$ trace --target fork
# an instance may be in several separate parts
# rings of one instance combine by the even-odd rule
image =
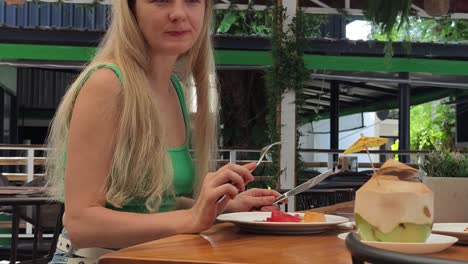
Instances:
[[[260,150],[260,157],[256,164],[256,167],[249,172],[253,172],[258,166],[264,158],[269,150],[274,146],[285,142],[283,141],[279,141],[274,143],[273,143],[264,147]]]
[[[274,146],[282,143],[286,143],[283,141],[278,141],[264,147],[260,150],[260,157],[258,161],[256,163],[256,167],[249,172],[253,172],[258,166],[262,161],[266,155],[269,150]],[[227,196],[225,195],[218,199],[217,203],[219,203],[224,200],[224,198]]]

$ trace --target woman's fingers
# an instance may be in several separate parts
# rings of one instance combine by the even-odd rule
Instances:
[[[249,169],[248,164],[244,166],[243,166],[236,164],[231,163],[222,167],[220,170],[222,170],[224,169],[233,171],[239,175],[244,179],[245,184],[246,184],[254,180],[254,178]]]
[[[249,189],[248,192],[249,192],[251,196],[257,197],[266,196],[272,196],[277,197],[281,195],[280,193],[275,190],[264,189],[254,188],[253,189]]]
[[[239,175],[233,171],[228,170],[224,170],[216,173],[215,174],[208,185],[213,188],[220,186],[227,183],[235,186],[241,191],[245,191],[245,184],[243,178]]]
[[[239,190],[234,186],[230,184],[225,184],[213,189],[213,196],[214,200],[210,202],[217,201],[222,197],[225,195],[229,197],[230,199],[234,199],[237,195],[239,192]]]
[[[215,173],[211,175],[210,179],[211,183],[210,186],[214,187],[230,182],[234,185],[237,186],[240,191],[245,191],[245,185],[250,182],[254,179],[248,168],[250,166],[242,166],[235,164],[227,164],[221,168]]]
[[[247,169],[250,173],[257,167],[256,163],[252,163],[254,162],[250,163],[249,163],[242,166],[243,167]]]
[[[279,206],[275,205],[276,206],[265,206],[260,208],[260,211],[265,211],[269,212],[274,210],[275,209],[279,209]]]

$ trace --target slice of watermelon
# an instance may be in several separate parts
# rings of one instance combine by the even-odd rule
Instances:
[[[302,220],[300,216],[298,215],[292,215],[288,214],[276,209],[274,209],[271,213],[271,217],[266,218],[266,222],[301,222]]]

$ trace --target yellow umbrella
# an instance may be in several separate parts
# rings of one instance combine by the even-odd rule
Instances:
[[[371,137],[367,137],[362,134],[361,133],[361,137],[354,143],[348,148],[344,151],[345,156],[346,155],[352,153],[361,152],[359,151],[365,150],[367,153],[372,167],[375,174],[375,169],[369,153],[367,148],[378,147],[387,143],[388,139],[387,138]]]
[[[352,153],[359,152],[363,150],[369,151],[367,150],[369,149],[367,148],[378,147],[387,143],[388,139],[387,138],[371,137],[367,137],[362,134],[361,133],[361,137],[354,143],[348,148],[344,151],[345,156],[346,155]]]

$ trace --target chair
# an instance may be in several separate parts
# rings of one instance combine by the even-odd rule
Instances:
[[[12,238],[10,246],[0,246],[0,259],[10,258],[10,263],[14,263],[17,261],[22,261],[19,263],[48,263],[52,258],[56,248],[57,241],[62,229],[62,217],[64,210],[63,204],[59,203],[51,203],[47,197],[14,197],[10,204],[1,208],[1,212],[6,212],[12,214]],[[34,240],[19,240],[20,224],[20,219],[33,225],[34,227]],[[41,186],[42,183],[35,180],[26,185],[31,186]],[[44,238],[42,234],[47,233],[53,233],[53,238]]]
[[[369,262],[375,264],[396,264],[394,263],[403,264],[467,264],[468,262],[465,261],[451,260],[412,254],[401,253],[377,248],[369,246],[363,243],[359,240],[358,236],[355,232],[351,232],[346,238],[345,242],[347,247],[351,254],[353,264],[364,264],[365,262]]]
[[[24,205],[18,205],[16,204],[12,206],[12,238],[10,246],[4,246],[0,247],[0,254],[4,259],[7,255],[10,259],[10,263],[15,263],[19,260],[21,264],[32,263],[48,263],[52,258],[56,248],[58,238],[62,230],[62,217],[64,210],[63,204],[59,204],[59,213],[55,218],[56,223],[54,229],[52,239],[44,239],[41,234],[44,232],[44,227],[41,226],[41,207],[45,205],[49,205],[48,200],[41,198],[34,200],[36,201],[26,198],[17,198],[15,202]],[[36,214],[34,218],[34,237],[33,241],[24,241],[19,240],[19,233],[20,229],[19,224],[21,216],[20,215],[20,206],[26,206],[23,204],[28,204],[35,207]]]

